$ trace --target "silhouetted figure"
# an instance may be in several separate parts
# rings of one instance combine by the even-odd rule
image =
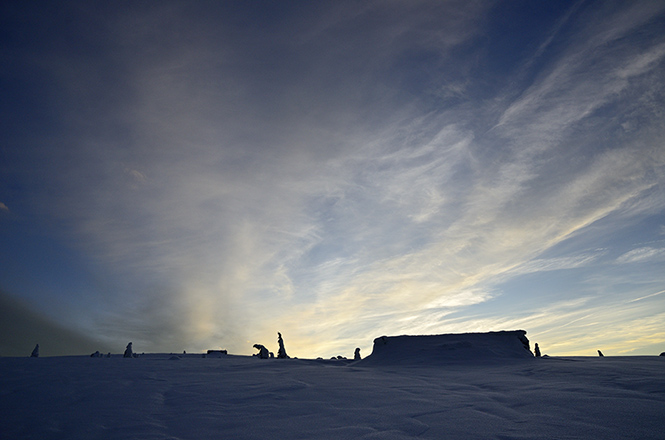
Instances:
[[[278,332],[278,342],[279,346],[277,358],[284,359],[289,358],[284,347],[284,344],[281,333]]]
[[[133,354],[132,346],[132,342],[129,342],[124,353],[123,357],[126,358],[130,358],[134,357]]]
[[[101,353],[98,351],[95,352],[90,355],[90,357],[94,357],[98,358],[101,357]]]
[[[541,357],[541,353],[539,348],[538,343],[535,343],[534,352],[535,350],[535,356],[537,357]]]
[[[263,345],[259,344],[255,344],[252,346],[260,352],[256,354],[253,356],[257,356],[261,359],[268,359],[269,357],[269,353],[267,349]]]
[[[39,344],[36,344],[36,345],[31,354],[31,357],[39,357]]]
[[[361,348],[356,348],[354,354],[354,360],[361,360],[360,349]]]
[[[599,357],[604,357],[603,353],[599,350],[597,350]]]

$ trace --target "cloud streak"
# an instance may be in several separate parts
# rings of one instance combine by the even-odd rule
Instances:
[[[492,74],[481,55],[492,49],[486,33],[497,10],[489,2],[439,2],[305,5],[296,12],[285,6],[278,21],[235,5],[195,6],[167,3],[104,12],[76,6],[70,12],[96,30],[89,35],[92,48],[73,42],[79,29],[54,41],[53,47],[37,46],[20,62],[38,64],[56,84],[47,98],[60,114],[52,133],[34,134],[29,141],[40,147],[8,153],[13,175],[35,191],[34,209],[57,221],[70,244],[93,261],[101,289],[89,293],[99,310],[94,330],[114,338],[128,338],[157,350],[201,349],[220,346],[243,354],[282,331],[293,353],[337,354],[381,334],[480,330],[483,325],[535,325],[542,334],[580,326],[591,315],[586,284],[578,294],[582,299],[543,299],[543,308],[567,317],[544,324],[541,316],[473,321],[474,310],[494,301],[506,305],[519,300],[501,288],[508,281],[564,271],[602,270],[607,260],[621,265],[661,255],[656,247],[601,251],[569,245],[606,220],[625,225],[664,211],[663,170],[662,76],[665,42],[653,29],[664,8],[655,2],[605,6],[598,11],[579,2],[554,21],[525,58],[508,68],[519,80],[518,84],[496,73],[491,93],[479,86]],[[35,169],[45,176],[45,184],[26,179]],[[634,323],[648,311],[634,309]]]

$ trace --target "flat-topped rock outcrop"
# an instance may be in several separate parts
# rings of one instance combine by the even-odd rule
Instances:
[[[397,336],[383,336],[375,339],[372,354],[360,362],[364,364],[435,364],[455,362],[472,362],[485,363],[494,360],[524,359],[533,357],[526,334],[524,330],[492,332],[411,336],[407,335]]]

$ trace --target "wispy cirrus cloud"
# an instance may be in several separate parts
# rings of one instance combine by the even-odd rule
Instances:
[[[634,249],[618,257],[615,261],[619,264],[644,262],[662,260],[665,256],[665,249],[660,248],[646,247],[642,247],[640,248]]]
[[[124,338],[140,333],[144,343],[172,351],[178,343],[196,350],[219,344],[243,354],[281,329],[295,350],[337,351],[382,333],[449,331],[524,324],[545,329],[575,328],[589,313],[589,291],[542,306],[562,319],[550,321],[540,314],[474,320],[472,309],[492,301],[519,301],[500,288],[510,278],[602,266],[606,252],[574,247],[563,255],[547,255],[609,217],[636,218],[665,210],[661,189],[665,155],[658,142],[665,130],[659,117],[665,47],[661,37],[641,38],[640,34],[662,11],[662,5],[644,4],[606,6],[595,12],[580,2],[563,14],[530,50],[534,52],[508,69],[518,81],[482,69],[492,38],[484,33],[496,10],[488,2],[305,5],[297,14],[286,6],[281,21],[257,16],[237,6],[222,3],[209,10],[167,2],[150,8],[137,6],[101,14],[88,9],[70,11],[92,23],[105,23],[90,37],[101,50],[72,56],[70,41],[59,42],[40,63],[58,85],[53,101],[60,114],[58,142],[34,135],[49,151],[15,161],[19,175],[37,169],[60,195],[37,191],[39,204],[64,223],[70,242],[96,262],[103,289],[89,294],[98,298],[98,331]],[[497,91],[480,87],[488,76],[496,76]],[[619,257],[620,264],[639,257],[637,252]]]

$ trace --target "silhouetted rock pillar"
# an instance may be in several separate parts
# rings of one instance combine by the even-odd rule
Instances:
[[[537,357],[541,357],[541,354],[538,343],[535,343],[534,349],[536,358]]]
[[[39,344],[36,344],[36,345],[31,354],[31,357],[39,357]]]
[[[361,348],[356,348],[354,354],[354,360],[361,360],[360,349]]]
[[[284,347],[284,341],[283,341],[281,333],[278,332],[278,342],[279,346],[277,358],[284,359],[289,358]]]
[[[132,342],[129,342],[124,353],[123,357],[126,358],[131,358],[133,357]]]
[[[599,357],[604,357],[603,353],[599,350],[597,350]]]

